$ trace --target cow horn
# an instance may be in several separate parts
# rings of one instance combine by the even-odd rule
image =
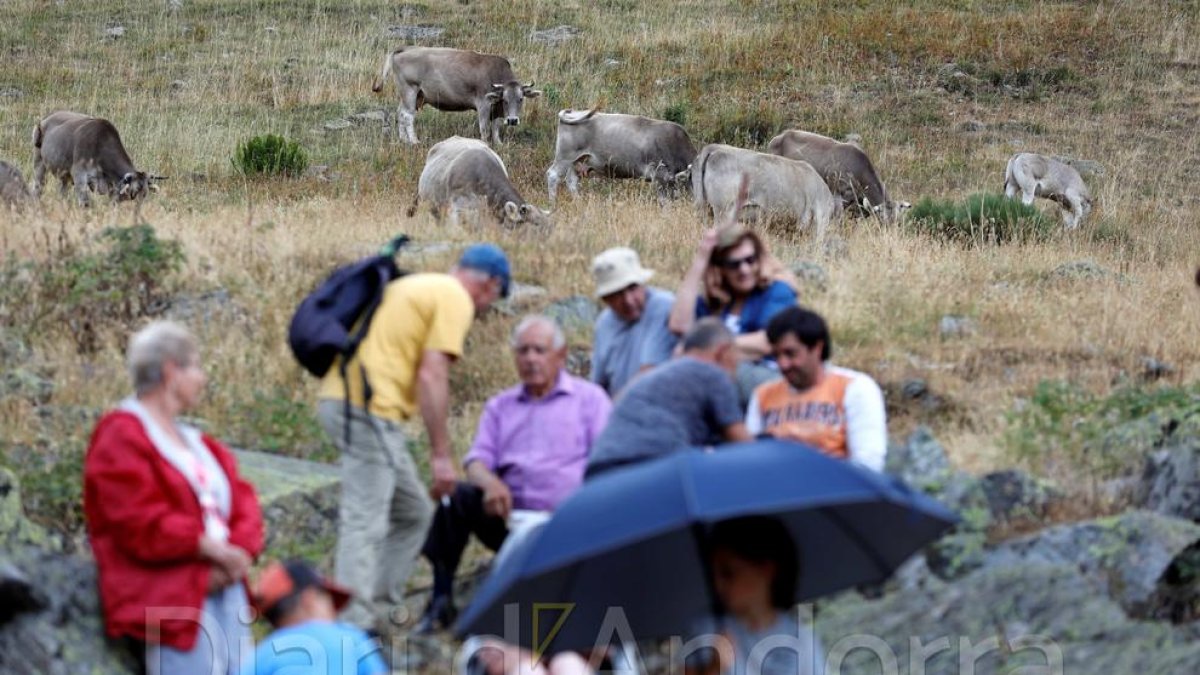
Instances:
[[[147,178],[152,181],[159,181],[168,180],[170,176],[164,176],[152,175]]]
[[[527,84],[523,84],[521,85],[522,89],[529,89],[533,87],[535,82],[531,81]]]
[[[500,90],[504,88],[504,85],[499,83],[492,83],[492,88],[496,90]]]

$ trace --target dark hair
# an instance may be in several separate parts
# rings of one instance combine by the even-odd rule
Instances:
[[[711,529],[709,541],[712,551],[726,550],[738,557],[757,564],[771,562],[775,564],[776,571],[771,588],[771,603],[776,609],[787,610],[796,604],[796,586],[800,570],[796,547],[787,529],[779,519],[765,516],[747,516],[717,522]]]
[[[272,626],[278,626],[284,621],[299,607],[301,595],[304,589],[297,589],[276,602],[262,614]]]
[[[769,322],[766,329],[768,341],[774,345],[785,336],[791,334],[807,347],[812,348],[820,341],[823,345],[821,358],[824,362],[830,359],[832,349],[827,324],[819,314],[799,306],[793,306],[785,309],[776,314]]]
[[[682,347],[684,351],[713,349],[719,346],[733,342],[734,336],[721,320],[715,317],[704,317],[696,322],[690,330],[684,335]]]

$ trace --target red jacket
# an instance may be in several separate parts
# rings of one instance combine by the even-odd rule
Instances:
[[[199,627],[199,614],[207,592],[210,564],[198,558],[198,542],[204,530],[201,506],[188,481],[155,449],[138,418],[128,412],[114,411],[105,415],[94,430],[84,464],[84,507],[90,543],[98,569],[100,593],[107,633],[114,638],[125,635],[187,651],[195,645]],[[228,475],[231,490],[230,541],[256,558],[263,548],[263,521],[255,489],[238,475],[235,458],[227,448],[206,435],[202,439]],[[148,626],[147,612],[151,608],[170,608],[172,619],[155,620],[160,630]]]

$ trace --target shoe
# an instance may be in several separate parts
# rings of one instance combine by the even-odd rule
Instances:
[[[436,595],[431,598],[420,619],[412,631],[419,635],[425,635],[433,633],[440,629],[447,629],[451,627],[457,617],[457,611],[451,597],[447,595]]]

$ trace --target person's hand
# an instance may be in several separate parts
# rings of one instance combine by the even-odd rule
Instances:
[[[221,590],[231,585],[234,581],[224,570],[220,565],[212,565],[210,568],[208,583],[208,595]]]
[[[431,456],[431,471],[432,477],[431,494],[434,499],[440,501],[442,497],[452,495],[459,479],[458,471],[449,454]]]
[[[504,482],[498,479],[494,479],[487,482],[484,492],[483,500],[485,513],[492,516],[507,520],[512,510],[513,497],[510,490]]]
[[[201,537],[199,544],[199,554],[202,559],[210,562],[230,578],[231,582],[243,579],[249,571],[252,561],[250,555],[241,548],[231,544],[213,539],[206,535]]]
[[[719,236],[717,228],[710,228],[704,232],[697,247],[696,256],[696,261],[703,260],[706,266],[713,251],[717,245]]]

